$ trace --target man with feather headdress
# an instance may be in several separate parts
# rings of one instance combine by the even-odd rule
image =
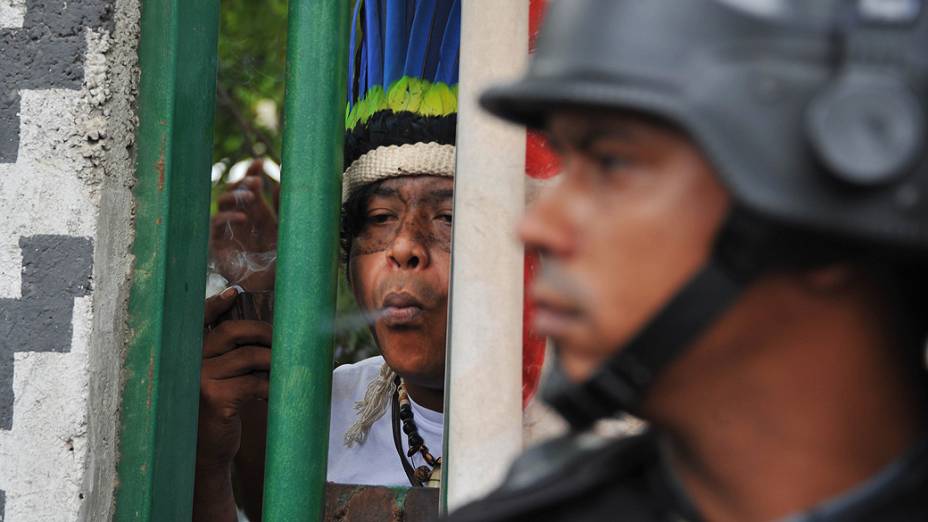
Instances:
[[[460,24],[459,0],[358,0],[354,7],[350,47],[343,187],[342,244],[347,274],[359,306],[372,321],[371,329],[382,355],[334,370],[327,480],[334,482],[396,486],[435,486],[440,475],[443,420],[443,390],[450,256]],[[271,325],[252,321],[226,321],[209,330],[204,341],[194,518],[205,520],[230,519],[238,504],[254,519],[260,514],[266,413],[267,373],[270,368]],[[207,302],[207,325],[230,307],[238,290],[229,288]],[[233,499],[233,474],[238,491]]]

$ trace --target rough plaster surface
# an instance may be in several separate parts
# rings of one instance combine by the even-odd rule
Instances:
[[[0,77],[0,162],[16,162],[19,147],[20,91],[26,89],[36,90],[54,88],[79,89],[83,82],[84,64],[82,58],[87,53],[87,42],[85,36],[87,29],[99,29],[111,33],[111,0],[103,0],[80,2],[69,2],[65,0],[26,0],[21,27],[11,27],[0,29],[0,69],[3,73]]]
[[[41,317],[29,317],[28,311],[55,311],[51,326],[39,336],[18,331],[0,347],[0,375],[9,365],[4,356],[12,361],[12,397],[9,430],[0,425],[0,522],[76,520],[108,520],[112,517],[121,365],[124,350],[133,203],[130,191],[134,173],[135,96],[137,85],[138,0],[0,0],[0,69],[15,73],[0,80],[0,105],[17,101],[16,114],[0,110],[0,142],[17,141],[15,154],[0,155],[0,330],[7,331],[3,313],[41,323]],[[44,291],[60,283],[60,302],[40,306],[30,301],[29,276],[24,265],[44,267]],[[91,269],[85,290],[72,291],[58,275],[68,273],[80,280]],[[47,248],[39,265],[30,264],[28,246],[37,239]],[[43,338],[54,338],[57,343],[51,352]],[[75,253],[83,248],[92,249],[90,256]],[[37,70],[21,71],[24,63]],[[68,63],[47,63],[61,58]],[[4,413],[0,396],[0,422]]]
[[[105,63],[107,73],[96,72],[85,76],[89,86],[88,95],[97,101],[103,120],[96,120],[102,127],[90,129],[89,136],[102,129],[103,137],[95,144],[88,144],[91,161],[100,164],[96,171],[104,175],[99,181],[99,210],[95,240],[94,268],[100,276],[95,279],[95,293],[102,298],[94,300],[90,353],[90,374],[106,378],[91,380],[89,394],[90,421],[88,428],[89,455],[83,481],[86,499],[79,513],[79,520],[94,521],[108,520],[112,517],[114,489],[116,485],[117,433],[121,385],[120,375],[128,333],[127,322],[127,308],[132,260],[130,250],[133,237],[133,202],[131,190],[135,177],[134,139],[137,123],[136,98],[138,83],[137,50],[139,33],[140,0],[114,0],[114,31]],[[89,58],[88,64],[102,63]]]

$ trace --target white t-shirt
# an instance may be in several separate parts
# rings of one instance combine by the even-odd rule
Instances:
[[[337,367],[333,374],[332,402],[327,477],[328,482],[352,484],[393,486],[410,486],[393,439],[392,416],[389,403],[383,416],[374,423],[363,444],[355,444],[352,448],[345,447],[344,434],[356,421],[355,403],[363,398],[370,382],[377,378],[384,360],[380,355],[356,363]],[[441,456],[442,449],[443,417],[442,413],[429,410],[417,404],[410,398],[413,418],[419,432],[431,454],[437,458]],[[425,464],[424,459],[417,453],[410,460],[414,468]],[[404,453],[408,450],[408,436],[400,431]]]

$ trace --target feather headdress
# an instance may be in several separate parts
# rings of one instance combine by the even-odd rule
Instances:
[[[349,46],[348,101],[346,112],[345,161],[343,200],[360,187],[386,178],[409,175],[453,176],[460,35],[460,0],[356,0],[353,13],[351,38]]]

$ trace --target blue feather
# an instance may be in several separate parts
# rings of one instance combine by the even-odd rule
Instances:
[[[379,5],[380,37],[381,35],[381,50],[384,60],[386,60],[387,48],[389,44],[386,38],[387,30],[387,6],[388,0],[367,0],[370,1],[377,1]],[[385,86],[385,81],[382,80],[382,85]],[[385,62],[380,65],[383,67]]]
[[[367,82],[368,88],[383,84],[383,40],[381,32],[381,22],[382,18],[381,7],[381,3],[377,0],[369,0],[365,2],[366,31],[364,35],[364,43],[367,54]]]
[[[423,72],[430,36],[433,18],[436,6],[436,0],[417,0],[415,17],[410,32],[405,64],[403,72],[407,76],[421,78]]]
[[[453,0],[436,0],[436,9],[433,18],[426,58],[421,77],[431,81],[435,80],[438,64],[441,58],[440,54],[441,50],[440,43],[442,39],[449,14],[453,4]]]
[[[407,4],[406,0],[388,0],[386,4],[385,44],[384,59],[384,88],[389,87],[394,82],[399,79],[403,72],[408,34],[407,17],[406,12]]]
[[[348,96],[347,95],[349,109],[353,107],[355,101],[360,99],[358,86],[355,85],[355,80],[358,76],[359,70],[359,58],[357,54],[359,50],[358,46],[361,35],[357,33],[362,30],[359,25],[359,15],[361,8],[362,0],[358,0],[355,5],[351,25],[351,31],[349,45],[348,84],[347,82]]]
[[[408,37],[408,28],[412,26],[415,14],[415,8],[416,0],[406,0],[406,6],[405,10],[406,14],[405,24],[407,28],[407,39]]]
[[[458,77],[461,29],[460,26],[461,12],[460,7],[460,0],[454,0],[454,4],[452,7],[445,29],[443,38],[441,44],[441,59],[439,63],[435,79],[436,81],[445,83],[449,85],[453,85],[458,83]]]
[[[368,63],[367,46],[362,44],[360,65],[359,69],[360,73],[359,82],[359,91],[357,100],[362,100],[366,95],[368,87],[367,79]]]

